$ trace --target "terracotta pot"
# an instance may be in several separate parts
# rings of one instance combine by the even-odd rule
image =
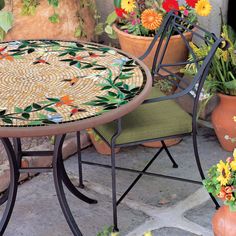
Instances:
[[[212,219],[212,223],[214,235],[217,236],[236,236],[236,212],[234,212],[230,211],[229,207],[224,205],[225,206],[220,207],[215,213]]]
[[[91,132],[89,132],[89,136],[97,152],[103,155],[111,155],[111,150],[109,146],[102,140],[100,139],[97,141],[96,141],[93,133]],[[115,148],[115,153],[119,152],[120,150],[120,148]]]
[[[230,137],[231,138],[235,138],[236,136],[236,123],[233,118],[236,114],[236,96],[231,96],[220,94],[217,95],[220,97],[220,101],[219,105],[215,108],[212,114],[212,123],[217,136],[219,141],[221,145],[226,151],[230,151],[231,152],[236,148],[236,144],[235,142],[233,143],[230,139],[226,139],[225,137],[226,135]]]
[[[118,29],[116,25],[113,25],[113,28],[117,35],[119,40],[120,45],[122,50],[131,54],[137,57],[139,57],[143,55],[146,50],[149,46],[153,39],[153,37],[150,37],[138,36],[126,33]],[[164,57],[163,62],[165,64],[169,63],[169,64],[186,61],[188,57],[188,49],[180,35],[175,35],[173,36],[172,36],[168,45],[168,47]],[[144,61],[149,68],[151,69],[156,48],[158,44],[158,40],[157,42],[153,49],[150,53],[149,55]],[[187,39],[187,40],[191,41],[192,37],[192,33],[188,31],[185,35]],[[181,67],[169,67],[168,69],[172,71],[173,72],[178,72]],[[161,74],[165,74],[165,72],[161,72],[160,70]]]
[[[167,147],[175,145],[181,142],[183,140],[180,138],[174,138],[176,139],[171,139],[165,140],[165,143]],[[147,147],[158,148],[162,147],[162,143],[159,141],[154,141],[156,142],[151,142],[143,143],[142,145]]]

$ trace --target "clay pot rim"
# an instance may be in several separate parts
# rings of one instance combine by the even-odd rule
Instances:
[[[218,96],[221,98],[228,99],[236,99],[236,95],[229,95],[218,92],[217,95]]]
[[[135,35],[126,33],[118,28],[117,25],[118,24],[113,24],[112,27],[114,31],[118,34],[120,34],[126,37],[138,39],[141,39],[147,41],[152,41],[154,37],[140,36]],[[175,35],[171,36],[172,40],[178,40],[182,37],[179,35]],[[193,33],[191,32],[186,32],[183,34],[188,35],[190,36]]]

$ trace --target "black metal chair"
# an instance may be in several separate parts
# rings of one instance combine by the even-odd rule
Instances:
[[[155,36],[153,41],[148,49],[140,59],[147,57],[158,41],[158,45],[155,54],[151,72],[152,72],[153,79],[157,76],[174,84],[178,89],[172,95],[165,95],[154,85],[150,97],[138,108],[133,112],[120,119],[108,124],[93,128],[97,133],[111,148],[111,166],[79,160],[80,171],[79,176],[81,185],[83,180],[82,175],[82,164],[90,164],[105,167],[111,167],[112,177],[112,197],[113,209],[114,231],[118,231],[117,222],[117,207],[123,199],[140,179],[144,175],[163,177],[174,180],[185,181],[190,183],[201,184],[201,181],[193,180],[147,172],[147,170],[161,152],[165,150],[174,167],[179,167],[171,155],[164,141],[173,138],[182,137],[192,135],[195,158],[196,162],[201,178],[205,179],[201,164],[197,144],[197,122],[198,106],[200,94],[214,55],[218,47],[223,44],[223,39],[219,38],[200,27],[193,25],[173,12],[170,12],[166,17],[159,31]],[[122,167],[116,167],[115,150],[116,147],[125,147],[144,143],[151,141],[161,141],[162,146],[147,164],[142,171],[130,169]],[[163,61],[172,33],[178,33],[187,47],[189,52],[192,56],[191,60],[186,61],[174,64],[164,64]],[[116,169],[138,173],[137,177],[121,197],[117,201],[116,186]],[[197,44],[205,43],[211,46],[208,56],[199,58],[194,52],[185,36],[184,31],[192,32],[193,39]],[[189,64],[195,64],[197,70],[196,74],[189,84],[183,76],[178,73],[173,73],[173,68],[178,68]],[[184,111],[174,100],[184,95],[189,95],[194,98],[194,103],[191,115]],[[218,209],[219,206],[217,202],[212,195],[211,197]]]

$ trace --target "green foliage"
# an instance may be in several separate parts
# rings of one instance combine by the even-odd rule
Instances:
[[[204,86],[205,92],[212,94],[218,93],[219,92],[223,94],[229,95],[236,96],[236,55],[235,51],[236,47],[236,35],[232,28],[225,24],[222,28],[222,37],[226,40],[228,45],[227,49],[218,48],[212,61],[208,76]],[[210,46],[205,44],[198,47],[193,44],[191,46],[194,52],[199,59],[207,56],[210,50]],[[190,64],[185,67],[185,69],[181,71],[188,75],[193,76],[197,73],[197,69],[195,64]],[[189,61],[193,61],[193,58],[190,54]]]
[[[49,5],[51,5],[54,9],[54,14],[48,18],[51,23],[55,24],[60,22],[60,18],[58,13],[56,13],[55,8],[58,8],[59,4],[59,0],[48,0]]]
[[[4,30],[0,27],[0,40],[3,40],[5,36],[5,34]]]
[[[57,8],[59,5],[59,0],[48,0],[49,5],[54,6],[52,7]]]
[[[111,236],[112,232],[112,226],[108,227],[104,227],[104,229],[100,232],[96,235],[98,236]],[[113,233],[114,236],[119,236],[119,233]]]
[[[103,31],[104,33],[103,27],[103,23],[98,23],[95,28],[95,34],[98,35],[102,35]]]
[[[120,67],[120,72],[113,80],[111,71],[108,67],[106,70],[108,70],[108,74],[103,83],[97,84],[102,88],[100,89],[106,91],[106,94],[102,96],[96,96],[97,99],[88,102],[84,104],[96,107],[103,107],[103,112],[110,111],[108,110],[114,109],[120,106],[128,103],[128,101],[132,99],[138,92],[140,88],[129,84],[125,83],[125,81],[133,76],[133,72],[132,71],[136,66],[136,65],[133,60],[128,60],[130,61],[124,61],[117,65]],[[103,70],[102,67],[97,67],[93,69],[96,70]]]
[[[4,40],[3,39],[5,35],[12,26],[13,24],[13,16],[11,12],[4,11],[0,11],[0,40]]]
[[[172,92],[174,84],[168,80],[164,79],[158,79],[157,81],[156,79],[155,85],[160,88],[161,91],[168,94]]]
[[[24,15],[33,15],[35,14],[37,5],[38,5],[37,0],[22,0],[23,4],[21,11],[21,14]]]
[[[86,32],[84,28],[84,22],[82,18],[79,18],[78,26],[76,27],[75,32],[75,37],[81,38],[82,37],[86,37]]]
[[[56,24],[54,23],[59,23],[60,21],[59,13],[58,15],[55,11],[53,15],[49,17],[49,20],[50,22]]]
[[[0,0],[0,10],[2,10],[5,6],[5,0]]]
[[[221,187],[221,186],[218,180],[217,179],[219,175],[218,171],[217,170],[217,166],[215,165],[211,167],[208,172],[208,177],[204,180],[203,181],[204,186],[207,190],[210,193],[214,196],[217,196],[219,194]]]
[[[113,12],[109,14],[104,25],[105,26],[104,30],[111,39],[116,39],[116,35],[115,32],[112,27],[113,23],[116,21],[117,17],[116,13],[114,10]]]

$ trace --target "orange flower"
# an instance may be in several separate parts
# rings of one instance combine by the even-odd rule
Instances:
[[[77,81],[78,83],[78,79],[79,78],[75,77],[71,79],[70,82],[71,86],[73,86]]]
[[[219,194],[216,196],[221,199],[225,199],[226,195],[225,191],[223,190],[225,190],[224,187],[222,187]]]
[[[59,107],[63,105],[69,105],[67,106],[72,105],[73,101],[73,99],[72,101],[68,95],[67,95],[65,96],[64,96],[60,98],[60,102],[58,102],[57,101],[56,106]]]
[[[15,60],[14,59],[14,58],[6,53],[2,54],[0,54],[0,60],[5,59],[11,61]]]
[[[225,199],[229,201],[235,200],[234,199],[233,194],[231,193],[228,194],[227,193]]]
[[[229,194],[233,192],[233,187],[231,186],[226,186],[224,192],[225,190],[225,193]]]
[[[141,16],[141,20],[143,27],[144,27],[150,30],[155,30],[160,27],[160,26],[162,22],[163,18],[162,14],[157,12],[152,9],[147,9],[145,10],[144,10]]]

